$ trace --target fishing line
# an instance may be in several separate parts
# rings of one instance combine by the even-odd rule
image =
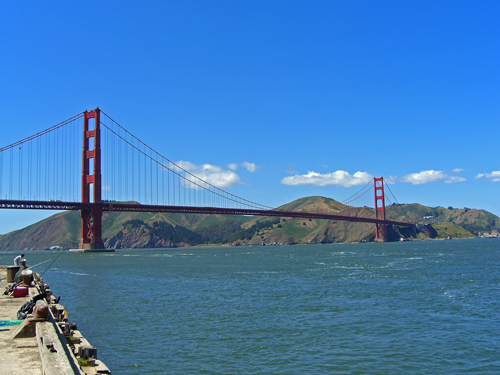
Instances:
[[[61,252],[59,254],[54,260],[46,269],[40,276],[40,277],[44,275],[44,274],[53,264],[59,257],[63,252],[65,250],[61,250]]]
[[[31,268],[33,268],[47,262],[51,260],[52,259],[48,259],[48,260],[42,262],[30,267]]]

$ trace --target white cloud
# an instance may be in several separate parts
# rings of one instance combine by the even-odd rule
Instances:
[[[250,172],[253,173],[257,171],[257,167],[255,163],[243,162],[242,165],[245,168]]]
[[[231,170],[235,171],[237,170],[239,166],[241,166],[246,169],[250,172],[253,173],[257,171],[258,170],[258,166],[254,163],[246,162],[244,162],[240,164],[235,163],[231,163],[226,166]]]
[[[283,178],[279,183],[290,186],[310,185],[319,186],[330,186],[328,185],[347,187],[362,185],[367,183],[373,179],[373,176],[365,172],[357,172],[353,175],[351,175],[345,171],[340,170],[326,174],[322,174],[310,171],[305,175],[296,175]]]
[[[479,174],[474,178],[479,179],[477,178],[487,177],[485,178],[493,182],[500,182],[500,171],[493,171],[490,173]]]
[[[447,178],[447,176],[444,172],[440,171],[429,170],[427,171],[422,171],[418,173],[413,173],[405,176],[401,178],[401,182],[410,183],[414,185],[421,184],[438,181]]]
[[[238,167],[238,164],[236,163],[230,163],[232,164],[228,164],[228,168],[234,171],[236,171]]]
[[[240,178],[234,171],[226,170],[219,166],[215,166],[208,164],[204,164],[199,166],[187,161],[180,161],[176,163],[178,166],[191,173],[202,180],[219,188],[227,189],[239,184],[241,184]],[[199,183],[196,179],[186,174],[186,179]],[[196,186],[189,184],[189,186],[196,189]]]
[[[388,177],[384,177],[384,183],[386,183],[390,185],[396,184],[394,183],[398,180],[397,176],[390,176]]]
[[[413,173],[402,177],[400,180],[405,183],[410,183],[414,185],[424,184],[443,180],[447,183],[456,183],[466,181],[466,179],[462,177],[458,176],[450,176],[449,174],[442,171],[428,170],[426,171],[422,171],[418,173]]]
[[[456,173],[460,173],[465,171],[464,169],[460,168],[454,168],[452,172]]]
[[[448,176],[446,180],[445,179],[445,183],[455,183],[462,182],[466,181],[466,179],[462,177],[458,176]]]

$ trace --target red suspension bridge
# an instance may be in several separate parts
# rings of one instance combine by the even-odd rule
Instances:
[[[34,209],[77,210],[81,211],[81,249],[104,249],[102,234],[102,212],[119,211],[241,215],[269,216],[337,220],[370,223],[375,224],[377,241],[386,241],[386,225],[413,226],[411,222],[387,220],[385,216],[384,178],[374,178],[373,185],[374,192],[375,214],[373,218],[338,215],[329,213],[277,210],[239,197],[217,187],[208,180],[197,177],[181,165],[174,163],[139,140],[98,108],[89,112],[84,112],[45,130],[0,149],[0,208],[13,209]],[[366,192],[367,185],[354,198]],[[74,152],[83,146],[82,153]],[[103,150],[101,144],[107,145]]]

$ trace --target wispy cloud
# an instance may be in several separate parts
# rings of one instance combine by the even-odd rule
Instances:
[[[448,176],[446,180],[445,178],[445,183],[455,183],[462,182],[466,181],[466,179],[460,176]]]
[[[490,173],[481,173],[479,174],[474,178],[478,179],[484,177],[489,180],[495,182],[500,182],[500,171],[494,171]]]
[[[407,175],[400,178],[400,181],[406,183],[410,183],[414,185],[424,184],[432,182],[443,181],[443,179],[445,183],[456,183],[466,181],[466,179],[460,176],[455,176],[443,171],[428,170],[416,173],[412,173]],[[453,172],[458,173],[464,170],[458,169],[454,169]]]
[[[394,183],[397,182],[398,179],[397,176],[387,176],[389,177],[384,177],[384,183],[386,183],[390,185],[396,184]]]
[[[241,183],[240,177],[232,170],[225,170],[221,167],[208,164],[204,164],[200,166],[194,164],[188,161],[180,161],[175,164],[191,173],[202,180],[217,187],[225,189],[230,188]],[[185,177],[189,180],[195,181],[196,180],[192,177],[188,175]],[[195,188],[197,187],[193,186],[191,187]]]
[[[306,175],[296,175],[283,178],[280,182],[281,184],[291,186],[311,185],[318,186],[335,186],[348,187],[362,185],[368,183],[374,177],[366,172],[356,172],[353,176],[346,171],[338,170],[334,172],[326,174],[321,174],[310,170]]]
[[[254,163],[247,162],[243,162],[242,165],[242,166],[250,172],[253,173],[257,171],[257,165]]]
[[[246,162],[244,162],[240,164],[234,163],[228,164],[227,167],[231,170],[235,171],[237,170],[240,165],[248,171],[252,173],[256,172],[258,170],[258,166],[254,163]]]
[[[227,167],[231,170],[236,171],[238,167],[238,164],[236,163],[231,163],[230,165],[229,163]]]
[[[288,165],[286,169],[285,168],[285,172],[289,174],[289,175],[293,175],[297,174],[297,171],[295,169],[295,164],[291,164],[293,165]]]

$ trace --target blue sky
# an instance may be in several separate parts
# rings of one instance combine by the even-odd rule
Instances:
[[[500,164],[498,159],[500,107],[500,3],[495,1],[429,1],[411,2],[389,1],[153,1],[99,1],[73,2],[3,1],[0,17],[0,123],[3,130],[2,147],[89,109],[98,106],[152,148],[198,172],[204,164],[207,175],[229,191],[250,200],[274,207],[304,196],[321,195],[343,201],[374,177],[384,176],[400,203],[480,208],[499,215]],[[0,234],[20,228],[50,214],[45,212],[3,210],[0,214]]]

